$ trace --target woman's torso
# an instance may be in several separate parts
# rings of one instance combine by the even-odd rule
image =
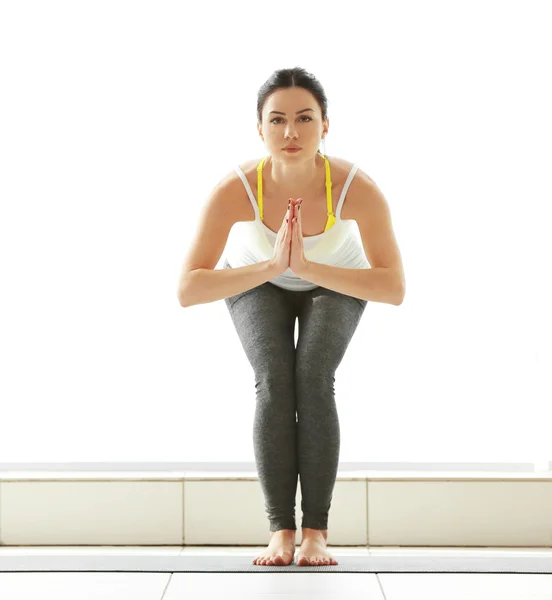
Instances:
[[[326,191],[325,191],[323,179],[318,189],[308,193],[294,196],[303,198],[301,209],[302,232],[305,237],[323,234],[328,219]],[[284,217],[288,207],[288,198],[285,194],[279,195],[265,189],[263,177],[263,224],[275,233],[281,228]],[[341,158],[327,156],[330,165],[331,181],[332,210],[334,215],[346,180],[351,170],[353,163]],[[239,200],[237,208],[237,221],[255,221],[255,212],[243,183],[236,174],[239,192]],[[258,205],[257,168],[262,158],[247,161],[239,165],[245,176],[253,192],[255,199]],[[352,219],[352,191],[354,187],[355,178],[353,178],[342,206],[341,215],[342,220]]]

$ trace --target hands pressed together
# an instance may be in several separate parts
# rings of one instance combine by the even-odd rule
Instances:
[[[272,271],[277,275],[283,274],[286,270],[291,269],[295,274],[300,276],[304,274],[309,264],[304,252],[302,229],[302,221],[300,208],[302,202],[302,198],[296,199],[290,198],[288,204],[288,209],[285,215],[274,246],[274,254],[270,261]]]
[[[291,243],[289,267],[296,275],[300,275],[304,271],[308,264],[308,261],[304,253],[304,248],[302,231],[301,208],[302,198],[300,198],[295,200],[291,199],[291,226],[292,230],[291,235]]]

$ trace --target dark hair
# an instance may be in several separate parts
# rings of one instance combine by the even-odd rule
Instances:
[[[278,90],[283,88],[302,87],[314,95],[320,106],[323,120],[327,119],[327,113],[328,103],[326,95],[322,86],[315,76],[309,73],[304,69],[300,67],[296,67],[291,69],[282,69],[275,71],[261,87],[258,93],[257,104],[257,113],[258,123],[262,124],[262,112],[264,104],[270,95]]]

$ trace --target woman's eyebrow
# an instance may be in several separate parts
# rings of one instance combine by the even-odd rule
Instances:
[[[296,112],[296,114],[298,114],[309,110],[314,112],[315,111],[311,108],[306,108]],[[285,115],[286,113],[278,111],[270,111],[269,114],[275,113],[278,114]]]

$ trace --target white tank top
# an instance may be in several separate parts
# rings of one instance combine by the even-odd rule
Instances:
[[[335,222],[323,233],[312,236],[303,236],[305,256],[309,260],[333,266],[352,268],[370,268],[364,252],[355,220],[341,220],[341,211],[350,184],[358,168],[356,163],[351,169],[345,183],[336,209]],[[225,249],[225,259],[231,267],[237,268],[272,259],[277,234],[265,225],[261,219],[259,207],[247,178],[239,166],[234,166],[243,183],[255,212],[255,221],[237,222],[231,230]],[[289,267],[284,273],[269,281],[282,288],[297,291],[305,291],[314,289],[319,286],[294,274]],[[327,186],[329,193],[329,206],[331,211],[331,188]],[[329,224],[334,221],[333,215],[329,220]],[[265,159],[260,164],[261,170]]]

